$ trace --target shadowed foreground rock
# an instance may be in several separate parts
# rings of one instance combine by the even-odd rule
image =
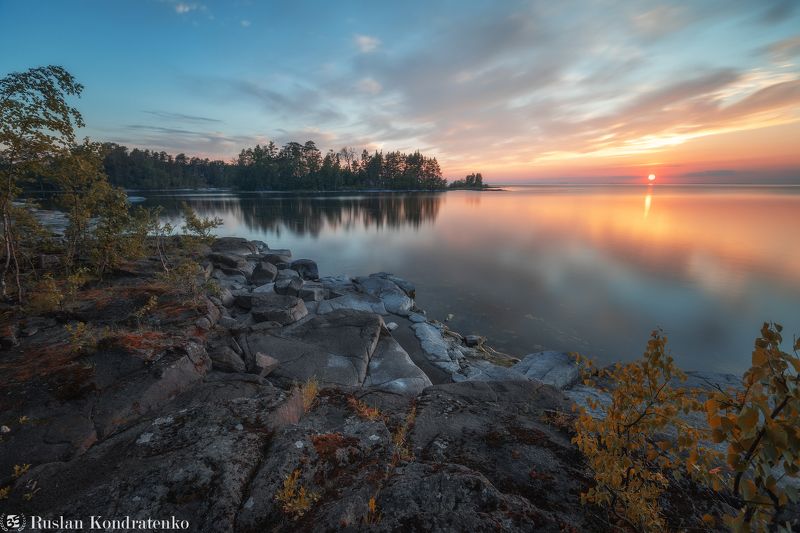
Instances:
[[[550,531],[599,529],[579,504],[578,494],[586,482],[579,459],[566,434],[540,421],[543,413],[567,407],[559,393],[550,387],[529,382],[463,383],[430,387],[415,401],[391,393],[346,389],[323,389],[311,411],[304,414],[299,399],[247,374],[216,375],[145,420],[106,440],[75,460],[39,465],[26,474],[24,479],[36,479],[40,489],[33,500],[6,502],[19,512],[42,515],[168,517],[188,520],[192,531],[278,531],[355,529],[377,531],[421,530],[436,531],[469,530]],[[275,497],[288,475],[299,470],[299,483],[319,498],[301,517],[286,514]],[[355,396],[380,410],[380,417],[371,420],[360,417],[351,404]],[[401,427],[408,431],[405,456],[398,451],[397,438]],[[374,497],[381,517],[369,517],[369,499]]]

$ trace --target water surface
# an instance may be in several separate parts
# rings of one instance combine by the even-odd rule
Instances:
[[[167,216],[177,216],[179,202],[186,201],[204,216],[218,216],[225,221],[217,233],[263,240],[272,248],[290,248],[295,256],[316,259],[322,275],[344,273],[356,275],[388,270],[416,283],[419,305],[440,321],[451,315],[450,326],[459,332],[485,334],[495,348],[519,356],[544,347],[593,355],[605,363],[640,357],[650,332],[658,326],[667,333],[677,362],[686,369],[741,372],[749,366],[752,343],[763,320],[781,322],[789,334],[800,331],[800,248],[796,240],[800,223],[800,187],[722,187],[616,186],[594,187],[511,187],[501,192],[323,194],[225,193],[132,193],[146,196],[145,205],[164,205]]]

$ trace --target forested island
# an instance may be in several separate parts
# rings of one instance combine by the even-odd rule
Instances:
[[[448,188],[437,159],[423,155],[418,150],[412,153],[375,151],[371,153],[364,149],[359,155],[353,148],[345,147],[338,151],[330,150],[323,155],[314,142],[289,142],[280,148],[272,140],[266,145],[243,149],[235,160],[229,162],[189,157],[182,153],[174,156],[162,151],[131,149],[115,143],[102,144],[104,169],[111,184],[130,189],[213,188],[230,188],[240,190],[273,190],[277,191],[300,190],[333,191],[346,190],[443,190]],[[453,183],[465,183],[464,179]]]
[[[490,189],[491,185],[483,183],[483,178],[481,173],[471,173],[462,180],[455,180],[448,185],[448,189],[482,190]]]

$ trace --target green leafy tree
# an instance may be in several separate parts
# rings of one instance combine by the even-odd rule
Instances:
[[[56,161],[53,175],[53,179],[61,194],[57,197],[59,204],[67,214],[69,222],[65,232],[66,245],[65,263],[70,271],[79,257],[85,256],[92,237],[90,223],[92,218],[101,216],[106,208],[106,202],[112,193],[112,189],[106,178],[103,167],[103,152],[102,145],[85,139],[82,144],[74,146]]]
[[[66,101],[69,96],[79,96],[83,88],[66,70],[58,66],[46,66],[9,74],[0,80],[0,214],[3,226],[2,261],[0,276],[0,291],[3,297],[8,297],[7,278],[12,273],[16,287],[16,299],[21,302],[24,297],[21,278],[22,268],[20,258],[20,234],[15,228],[16,212],[14,205],[24,180],[41,173],[44,159],[64,149],[74,142],[74,128],[83,126],[83,120],[79,112]]]
[[[184,225],[180,228],[183,230],[185,240],[192,244],[211,244],[214,240],[213,230],[220,226],[223,222],[221,218],[217,217],[200,217],[185,201],[182,206]]]

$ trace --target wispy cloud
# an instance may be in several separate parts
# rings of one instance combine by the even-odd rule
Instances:
[[[196,4],[189,4],[181,2],[175,4],[174,9],[176,13],[182,15],[190,12],[198,8]]]
[[[369,53],[374,51],[380,46],[381,42],[378,38],[372,36],[364,35],[356,35],[354,38],[354,42],[358,48],[362,53]]]
[[[245,28],[250,27],[251,25],[251,21],[249,20],[244,19],[240,21],[240,25]]]
[[[172,153],[184,153],[214,158],[219,158],[221,154],[232,154],[237,152],[243,147],[268,142],[264,136],[230,134],[220,131],[211,131],[200,129],[155,126],[140,124],[129,124],[108,133],[108,138],[112,141],[132,147],[147,148],[158,150],[166,149]]]
[[[773,60],[781,62],[790,61],[800,56],[800,34],[792,37],[778,41],[766,47],[764,50]]]
[[[151,115],[164,120],[186,122],[209,123],[218,123],[222,122],[221,120],[207,117],[172,112],[148,110],[145,110],[144,113]]]
[[[382,88],[381,84],[371,78],[364,78],[358,81],[357,87],[360,91],[366,93],[374,95],[381,93]]]

